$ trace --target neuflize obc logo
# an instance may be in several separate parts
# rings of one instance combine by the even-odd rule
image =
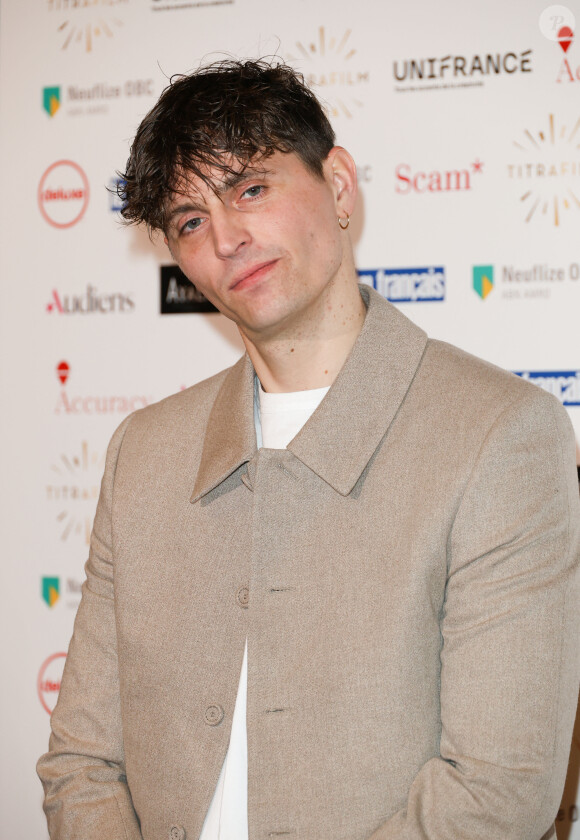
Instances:
[[[561,402],[563,406],[580,406],[580,371],[513,371],[520,377],[540,387],[553,395]]]
[[[445,300],[446,280],[444,266],[430,266],[426,267],[396,268],[363,269],[357,270],[361,282],[374,288],[388,300],[394,303],[441,302]]]

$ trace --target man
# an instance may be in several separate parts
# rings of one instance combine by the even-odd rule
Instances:
[[[84,590],[53,724],[50,752],[39,761],[51,837],[63,840],[290,838],[309,840],[537,840],[555,837],[554,824],[566,771],[578,686],[577,637],[579,518],[573,435],[565,412],[552,396],[511,375],[427,336],[371,289],[358,287],[348,229],[356,198],[356,170],[313,96],[289,68],[257,62],[225,62],[173,82],[139,128],[125,175],[126,218],[163,231],[171,253],[191,281],[239,328],[247,353],[233,368],[125,419],[111,441],[94,528]]]

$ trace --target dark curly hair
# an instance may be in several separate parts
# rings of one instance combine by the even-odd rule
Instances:
[[[173,77],[156,104],[140,124],[130,151],[126,172],[120,174],[118,193],[123,203],[122,216],[129,223],[145,223],[150,230],[165,230],[166,210],[171,195],[182,193],[184,181],[192,174],[214,189],[207,170],[213,167],[228,177],[254,161],[271,156],[275,151],[294,152],[313,173],[322,178],[322,165],[335,142],[335,134],[318,100],[306,86],[302,76],[286,65],[262,60],[225,60],[203,66],[192,74]]]

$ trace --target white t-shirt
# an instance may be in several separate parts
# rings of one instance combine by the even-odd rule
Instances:
[[[234,712],[229,746],[214,794],[203,825],[200,840],[248,840],[247,783],[248,770],[246,717],[247,697],[247,645],[246,641]],[[263,391],[256,377],[256,387],[254,405],[254,416],[258,448],[285,449],[316,409],[328,391],[329,387],[288,393],[267,393]]]

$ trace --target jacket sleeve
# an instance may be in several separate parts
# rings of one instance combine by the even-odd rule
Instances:
[[[441,623],[442,640],[440,697],[441,717],[440,756],[430,760],[417,772],[405,806],[373,832],[371,840],[446,840],[451,838],[529,840],[551,837],[565,779],[578,693],[578,620],[580,615],[578,580],[580,509],[575,462],[574,434],[565,411],[550,394],[531,389],[498,416],[483,441],[456,514],[448,543],[448,577]]]
[[[130,418],[126,419],[115,433],[109,447],[86,567],[86,577],[63,675],[58,701],[51,718],[52,733],[48,752],[38,762],[37,769],[45,790],[44,806],[51,840],[141,840],[141,833],[125,777],[113,592],[112,526],[111,521],[114,479],[119,451]]]

